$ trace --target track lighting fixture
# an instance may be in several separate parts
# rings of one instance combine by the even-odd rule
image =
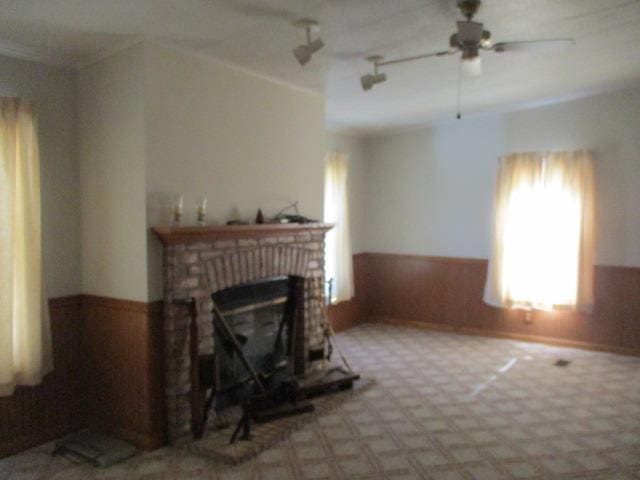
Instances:
[[[312,19],[300,19],[294,23],[294,26],[305,29],[306,35],[306,44],[302,44],[292,50],[293,54],[302,67],[311,60],[312,55],[323,47],[324,43],[320,37],[316,38],[315,40],[311,40],[312,29],[316,34],[319,30],[318,22]]]
[[[374,74],[367,74],[361,77],[361,83],[363,90],[367,91],[372,89],[374,85],[385,82],[387,78],[385,73],[379,73],[378,70],[379,63],[383,60],[383,57],[379,55],[374,55],[367,57],[366,61],[368,61],[374,64]]]

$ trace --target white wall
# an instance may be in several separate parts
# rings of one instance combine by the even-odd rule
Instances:
[[[0,56],[0,95],[23,97],[35,101],[39,109],[38,122],[41,171],[43,239],[43,263],[47,296],[54,297],[77,294],[81,292],[80,280],[80,216],[76,120],[76,74],[71,70]]]
[[[82,249],[82,293],[132,300],[147,301],[147,266],[145,192],[145,137],[143,75],[144,71],[144,47],[138,45],[83,69],[79,74],[80,172],[82,215],[81,233]]]
[[[640,267],[640,88],[600,95],[556,105],[506,114],[466,119],[410,132],[369,139],[365,146],[368,163],[367,200],[369,211],[367,219],[366,248],[371,251],[429,255],[488,258],[490,250],[493,202],[498,156],[514,152],[586,148],[595,150],[597,157],[597,263]]]
[[[359,253],[366,250],[366,240],[365,233],[367,211],[366,198],[366,179],[367,163],[365,155],[365,144],[364,139],[349,135],[327,131],[326,148],[327,152],[335,150],[348,155],[348,183],[347,187],[349,206],[349,217],[351,232],[352,253]]]
[[[272,215],[292,201],[298,200],[301,213],[312,218],[322,219],[325,142],[324,121],[324,100],[320,96],[301,91],[234,69],[208,58],[153,44],[146,44],[145,92],[146,96],[147,222],[149,226],[171,222],[171,205],[174,195],[185,194],[185,224],[195,224],[195,204],[203,194],[208,196],[207,222],[222,223],[234,218],[253,221],[259,207],[267,215]],[[158,240],[149,236],[149,278],[150,300],[162,298],[161,271],[161,249]]]

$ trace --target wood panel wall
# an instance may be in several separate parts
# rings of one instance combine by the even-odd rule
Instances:
[[[362,262],[363,255],[354,255],[353,259],[355,296],[352,299],[328,306],[327,313],[330,324],[336,332],[342,331],[356,326],[365,322],[366,320],[365,312],[366,308],[361,301],[365,298],[364,289],[368,287],[363,281],[366,277],[362,268],[366,266],[366,262]]]
[[[640,354],[640,268],[605,266],[595,266],[595,308],[591,314],[566,312],[533,312],[530,323],[526,323],[525,312],[488,307],[482,300],[488,262],[483,259],[470,259],[366,253],[355,256],[354,260],[358,300],[363,309],[362,315],[371,320],[388,321],[473,334],[482,334],[612,351],[629,354]]]
[[[164,414],[164,396],[162,390],[162,302],[146,303],[79,295],[50,300],[50,307],[54,357],[54,371],[47,376],[41,385],[34,387],[19,387],[13,396],[0,398],[0,458],[48,441],[85,426],[93,426],[134,443],[138,448],[151,449],[165,444]]]
[[[42,384],[35,387],[18,387],[12,396],[0,398],[0,457],[5,456],[53,439],[78,428],[84,423],[83,407],[84,399],[81,383],[82,361],[81,347],[82,313],[82,298],[78,296],[50,300],[50,310],[55,370],[46,376]]]
[[[91,296],[84,296],[84,316],[83,349],[86,353],[87,424],[115,435],[131,442],[140,448],[148,449],[157,448],[165,443],[165,436],[161,365],[162,359],[162,302],[146,303]]]

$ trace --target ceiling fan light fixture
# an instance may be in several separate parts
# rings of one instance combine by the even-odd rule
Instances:
[[[466,76],[474,77],[481,75],[482,71],[482,61],[480,56],[477,50],[468,50],[463,52],[461,60],[461,67],[462,73]]]

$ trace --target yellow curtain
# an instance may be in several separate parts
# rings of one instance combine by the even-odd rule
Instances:
[[[43,377],[52,367],[51,344],[48,315],[48,310],[42,308],[41,229],[39,155],[35,115],[31,104],[15,98],[0,98],[0,396],[12,395],[16,385],[34,385],[40,383]]]
[[[326,253],[325,258],[327,279],[333,279],[333,285],[332,302],[338,302],[348,300],[353,297],[353,291],[352,258],[348,209],[347,170],[347,155],[337,152],[331,152],[326,158],[325,185],[324,218],[326,222],[334,224],[334,228],[327,233],[326,240]]]
[[[515,154],[501,158],[497,185],[493,252],[489,265],[484,297],[486,303],[496,306],[548,310],[562,308],[589,310],[593,307],[594,215],[594,169],[592,155],[586,151]]]

